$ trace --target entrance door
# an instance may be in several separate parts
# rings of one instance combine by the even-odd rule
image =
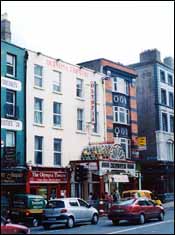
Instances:
[[[57,198],[57,188],[53,186],[51,187],[50,188],[50,199],[54,199]]]

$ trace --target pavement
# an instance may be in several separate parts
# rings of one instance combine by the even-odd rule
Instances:
[[[165,203],[164,202],[163,206],[165,209],[166,210],[167,209],[174,208],[174,201],[169,202]]]

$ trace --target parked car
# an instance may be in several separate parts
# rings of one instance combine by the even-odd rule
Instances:
[[[16,224],[14,224],[10,223],[10,221],[5,219],[2,215],[1,218],[1,234],[30,234],[30,229],[28,227]]]
[[[59,199],[55,199],[49,200],[44,210],[42,222],[43,226],[45,229],[49,229],[50,226],[54,224],[65,224],[68,228],[72,228],[75,224],[83,222],[91,222],[92,224],[96,224],[98,223],[99,215],[97,210],[82,199],[78,198],[57,198]]]
[[[8,218],[9,214],[9,210],[10,206],[9,207],[9,202],[8,198],[4,195],[1,195],[1,215],[6,218]]]
[[[11,210],[11,218],[13,222],[23,222],[31,225],[36,227],[37,226],[40,224],[43,212],[43,210],[45,207],[45,201],[43,197],[39,195],[25,194],[15,194],[13,200],[13,207]]]
[[[126,191],[123,191],[122,196],[122,198],[131,198],[135,197],[137,198],[141,197],[145,197],[149,199],[152,199],[154,203],[158,205],[162,205],[162,203],[160,199],[150,191],[148,190],[130,190]]]
[[[154,218],[160,219],[158,220],[163,221],[165,212],[163,207],[155,204],[152,200],[145,198],[141,198],[135,199],[137,198],[133,198],[131,199],[124,199],[118,202],[114,203],[110,210],[108,214],[108,218],[113,221],[114,226],[118,224],[120,220],[125,220],[137,222],[140,224],[144,224],[146,220]]]

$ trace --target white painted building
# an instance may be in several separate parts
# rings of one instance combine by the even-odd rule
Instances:
[[[70,160],[79,160],[83,149],[86,146],[91,142],[99,143],[104,141],[104,112],[103,99],[104,101],[102,78],[104,75],[82,67],[70,64],[32,51],[28,51],[27,74],[26,94],[27,110],[26,120],[27,136],[27,162],[33,165],[54,166],[67,166]],[[96,105],[94,106],[93,100],[94,96],[94,81],[97,85],[96,88],[97,94]],[[95,128],[91,123],[94,121],[94,114],[95,108],[96,106],[96,116],[97,124]]]

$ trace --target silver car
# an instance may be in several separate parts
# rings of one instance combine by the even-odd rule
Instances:
[[[83,222],[91,222],[92,224],[96,224],[98,223],[99,215],[97,210],[82,199],[78,198],[57,198],[59,199],[55,199],[49,200],[44,211],[42,220],[42,224],[45,229],[49,229],[50,226],[54,224],[65,224],[68,228],[72,228],[75,224]]]

